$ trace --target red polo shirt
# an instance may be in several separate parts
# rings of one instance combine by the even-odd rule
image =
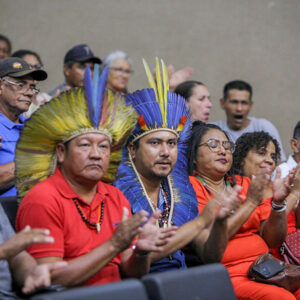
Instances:
[[[53,176],[33,187],[26,195],[20,205],[17,216],[16,226],[17,232],[29,224],[33,228],[48,228],[55,239],[54,243],[50,244],[36,244],[29,247],[28,252],[36,258],[47,257],[60,257],[65,260],[69,260],[84,255],[111,238],[117,226],[122,219],[123,207],[127,207],[130,212],[130,206],[128,201],[122,193],[116,188],[99,181],[96,194],[90,205],[78,196],[72,189],[62,174],[58,167]],[[119,268],[121,260],[121,253],[85,283],[85,285],[91,285],[111,282],[121,280]],[[99,211],[99,206],[104,200],[104,210],[100,233],[88,227],[81,217],[75,205],[73,199],[77,199],[87,219],[93,223],[97,222]]]

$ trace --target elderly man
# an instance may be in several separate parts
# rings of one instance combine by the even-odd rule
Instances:
[[[44,80],[48,77],[46,71],[33,69],[30,65],[20,58],[11,57],[0,61],[0,135],[2,138],[2,146],[0,149],[0,196],[16,196],[16,189],[14,185],[15,179],[14,173],[15,167],[14,161],[16,144],[19,138],[20,132],[23,128],[25,119],[21,114],[27,111],[35,96],[39,91],[36,86],[36,82]]]
[[[261,131],[265,131],[267,132],[278,141],[281,151],[281,160],[285,162],[286,158],[282,143],[278,131],[273,124],[269,121],[265,119],[260,119],[252,117],[248,117],[253,105],[252,96],[252,88],[250,84],[246,82],[240,80],[236,80],[228,83],[224,86],[223,93],[223,97],[220,101],[221,108],[225,111],[227,120],[221,120],[213,123],[220,127],[227,132],[232,141],[234,142],[243,134],[247,132]]]
[[[115,186],[119,188],[129,200],[133,213],[137,213],[142,209],[151,212],[158,208],[162,211],[162,215],[159,219],[158,226],[163,227],[175,225],[180,227],[176,234],[164,248],[162,253],[152,254],[153,263],[151,267],[152,272],[186,268],[184,253],[179,249],[192,241],[201,260],[206,263],[220,261],[227,243],[226,220],[232,210],[237,204],[238,187],[229,195],[220,195],[218,200],[224,201],[220,209],[218,201],[212,201],[203,214],[198,218],[198,204],[195,193],[189,181],[187,170],[186,143],[189,137],[191,120],[183,98],[168,91],[167,70],[163,63],[164,86],[160,80],[160,70],[157,66],[157,85],[148,70],[149,81],[152,89],[146,89],[127,95],[128,102],[138,111],[138,122],[127,143],[127,147],[123,152],[123,157],[116,176]],[[150,69],[145,64],[146,70]],[[215,209],[219,206],[219,212]]]
[[[53,244],[32,246],[28,251],[41,263],[46,263],[67,260],[69,266],[52,274],[55,282],[65,286],[101,284],[120,280],[121,276],[128,277],[139,277],[148,272],[150,261],[149,251],[158,251],[167,240],[168,235],[172,234],[174,230],[160,230],[154,225],[159,215],[158,210],[148,219],[145,210],[129,219],[130,207],[128,201],[119,190],[101,181],[110,176],[111,170],[120,156],[120,148],[135,123],[135,113],[133,108],[126,106],[123,98],[115,98],[111,92],[103,98],[108,70],[104,71],[98,85],[99,76],[97,64],[95,75],[95,82],[93,87],[88,67],[85,84],[85,88],[76,89],[62,95],[46,104],[27,122],[17,149],[17,160],[18,190],[20,196],[26,194],[20,205],[16,224],[18,231],[28,225],[35,227],[48,227],[56,240]],[[45,180],[52,172],[57,161],[57,166],[53,175]],[[132,120],[124,126],[126,117]],[[26,195],[27,189],[32,186],[31,190]],[[30,160],[31,164],[26,163]]]
[[[53,97],[58,95],[62,92],[70,89],[76,87],[83,87],[83,82],[84,74],[86,66],[89,66],[92,72],[94,68],[94,64],[101,64],[102,62],[100,58],[96,57],[88,45],[84,44],[80,44],[73,47],[67,52],[64,58],[63,74],[65,78],[65,82],[57,87],[48,94]]]

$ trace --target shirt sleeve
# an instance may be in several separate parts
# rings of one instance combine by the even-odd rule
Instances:
[[[18,209],[17,217],[16,226],[17,231],[22,230],[25,226],[29,225],[33,228],[45,228],[50,230],[50,234],[54,239],[54,243],[35,244],[27,248],[27,250],[30,254],[36,258],[47,257],[64,257],[64,242],[63,219],[62,213],[60,209],[56,203],[50,199],[44,199],[43,195],[39,195],[39,199],[38,203],[35,201],[26,201],[26,196]],[[29,200],[34,200],[35,195],[30,194],[31,199]]]
[[[14,230],[11,225],[5,212],[1,204],[0,205],[0,230],[2,235],[3,241],[5,241],[15,234]]]

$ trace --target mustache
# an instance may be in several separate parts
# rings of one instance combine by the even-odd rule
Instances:
[[[171,165],[173,163],[169,160],[164,159],[160,160],[155,161],[154,165],[155,164],[167,164]]]

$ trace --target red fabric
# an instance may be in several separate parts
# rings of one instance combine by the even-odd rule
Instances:
[[[67,261],[83,255],[100,245],[112,237],[114,231],[122,218],[123,211],[123,207],[127,207],[130,213],[130,208],[129,203],[125,197],[119,190],[114,187],[101,182],[98,183],[96,194],[91,204],[88,204],[77,195],[72,189],[67,182],[59,169],[57,168],[54,175],[46,180],[37,185],[28,192],[21,203],[17,214],[16,229],[18,231],[29,225],[33,228],[48,228],[55,239],[55,242],[51,244],[36,244],[28,248],[28,252],[36,258],[47,257],[60,257]],[[121,253],[85,283],[85,285],[90,285],[106,283],[121,280],[119,268],[121,260]],[[72,198],[76,198],[79,202],[85,215],[91,222],[96,223],[99,211],[97,206],[104,200],[104,214],[100,233],[87,227],[86,223],[82,219],[76,207]]]
[[[255,300],[264,299],[300,299],[300,291],[298,290],[294,295],[284,289],[268,285],[255,282],[248,279],[248,270],[253,261],[260,255],[269,251],[268,247],[264,240],[258,235],[261,221],[266,220],[269,216],[271,210],[270,199],[264,199],[261,204],[253,212],[246,222],[242,225],[240,229],[229,241],[222,260],[222,264],[226,266],[231,278],[235,292],[239,300],[240,299],[251,299]],[[201,213],[204,207],[212,196],[196,177],[191,176],[190,181],[194,188],[197,196],[198,202],[199,213]],[[242,189],[241,194],[246,196],[250,182],[250,178],[244,177],[236,176],[236,184],[241,185]],[[294,298],[296,294],[298,298]]]

